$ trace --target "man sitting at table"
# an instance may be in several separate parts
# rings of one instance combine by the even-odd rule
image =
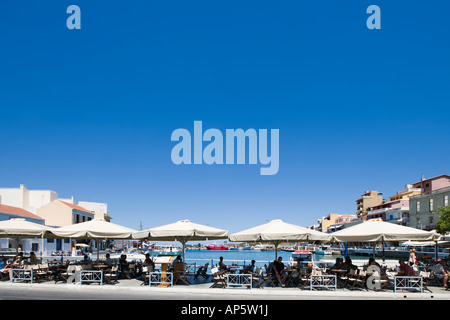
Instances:
[[[246,266],[243,271],[245,273],[249,273],[253,272],[255,265],[256,261],[254,260],[252,260],[250,265]]]
[[[400,259],[399,262],[399,268],[400,270],[398,274],[400,276],[415,276],[415,272],[414,271],[409,265],[404,262],[404,260]]]
[[[445,272],[446,261],[444,260],[442,260],[434,266],[431,271],[432,274],[438,279],[442,281],[442,286],[445,288],[447,288],[448,275],[446,271]]]
[[[275,276],[282,287],[285,287],[285,282],[288,276],[284,270],[284,263],[282,263],[282,257],[278,257],[278,260],[276,260],[273,262],[272,271],[273,276]]]
[[[223,261],[223,257],[221,256],[219,259],[219,270],[222,271],[228,270],[230,269],[229,266],[225,265]]]
[[[110,267],[114,264],[114,260],[110,258],[110,253],[106,253],[106,254],[105,258],[106,257],[105,261],[106,265],[108,265]]]
[[[344,269],[344,263],[342,258],[338,257],[338,259],[337,257],[335,263],[331,268],[331,270],[340,270]]]

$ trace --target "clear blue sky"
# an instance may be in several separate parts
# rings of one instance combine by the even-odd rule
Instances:
[[[13,1],[7,0],[0,3],[0,143],[0,186],[17,187],[23,183],[30,189],[50,189],[65,197],[74,196],[76,200],[107,202],[113,222],[137,229],[141,224],[146,228],[186,219],[236,232],[277,218],[306,227],[329,213],[349,214],[356,211],[355,199],[366,190],[379,190],[387,197],[421,178],[450,173],[449,117],[450,113],[450,35],[448,2],[398,1],[249,1]],[[192,129],[194,120],[202,120],[204,129],[280,129],[280,170],[275,176],[260,176],[260,165],[176,166],[171,161],[171,132],[178,128]],[[381,7],[382,30],[368,30],[366,9],[371,3]],[[68,30],[66,8],[73,3],[81,7],[81,30]]]

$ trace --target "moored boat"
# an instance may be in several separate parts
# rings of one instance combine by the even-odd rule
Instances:
[[[206,246],[207,250],[228,250],[229,248],[225,246],[221,245],[211,244]]]

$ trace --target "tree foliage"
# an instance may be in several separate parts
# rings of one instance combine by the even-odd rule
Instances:
[[[438,207],[438,209],[433,213],[438,214],[440,214],[439,220],[435,226],[436,231],[441,234],[444,235],[450,232],[450,207]]]

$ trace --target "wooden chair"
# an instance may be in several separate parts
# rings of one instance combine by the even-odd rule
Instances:
[[[194,278],[195,280],[200,276],[204,278],[206,281],[209,277],[208,273],[207,275],[207,271],[209,264],[210,263],[207,263],[203,266],[202,266],[198,269],[196,274]]]
[[[300,274],[299,271],[295,270],[291,272],[286,281],[286,286],[291,285],[291,284],[296,287],[299,285]]]
[[[131,263],[127,266],[129,267],[125,270],[124,270],[123,274],[126,278],[131,279],[131,277],[135,276],[135,271],[136,265],[135,263]]]
[[[264,265],[266,273],[264,277],[264,280],[262,284],[260,285],[262,285],[266,283],[270,283],[272,286],[272,287],[276,287],[275,283],[279,283],[278,282],[277,278],[273,275],[272,270],[273,263],[271,263],[268,265],[270,266]]]
[[[174,284],[175,284],[179,281],[183,282],[184,284],[189,285],[191,284],[188,280],[190,268],[190,266],[187,266],[185,270],[178,270],[174,269]]]
[[[116,265],[114,266],[112,266],[111,269],[105,271],[105,272],[103,275],[105,283],[110,283],[108,284],[114,283],[118,283],[117,276],[118,278],[118,266]]]
[[[352,289],[359,288],[364,289],[365,287],[366,273],[366,271],[362,270],[350,269],[348,278],[348,282],[350,285],[349,289],[354,290]]]
[[[36,278],[38,282],[45,281],[50,281],[52,278],[52,274],[50,270],[49,271],[49,267],[48,263],[43,263],[45,264],[41,264],[37,265],[37,268],[33,270],[33,274],[34,272],[36,274]]]
[[[209,287],[212,288],[217,286],[221,286],[222,288],[226,288],[226,271],[219,271],[219,268],[217,267],[214,267],[211,269],[212,279],[213,284]]]
[[[79,266],[73,265],[69,265],[66,270],[67,271],[60,272],[55,279],[55,283],[59,282],[57,281],[67,282],[70,276],[71,277],[77,270],[81,270],[81,267]]]
[[[252,284],[256,284],[256,286],[262,289],[262,284],[264,280],[263,273],[263,271],[261,267],[257,267],[254,272],[250,272],[248,273],[252,274]]]
[[[298,288],[303,289],[307,287],[308,289],[310,286],[310,277],[311,273],[309,272],[308,268],[301,268],[299,269]]]

